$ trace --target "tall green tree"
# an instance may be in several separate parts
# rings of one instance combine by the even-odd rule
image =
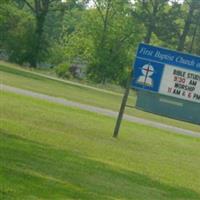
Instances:
[[[55,3],[55,0],[17,0],[17,4],[18,2],[20,6],[23,5],[24,5],[25,9],[29,9],[35,18],[35,23],[36,23],[35,27],[34,42],[33,41],[31,52],[30,50],[29,62],[32,67],[36,67],[38,62],[40,62],[44,56],[45,48],[44,33],[43,35],[44,30],[44,26],[46,17],[49,11],[51,5]]]
[[[169,0],[136,0],[135,3],[136,8],[133,12],[133,16],[139,18],[137,19],[141,21],[142,24],[143,22],[146,28],[146,33],[144,38],[144,42],[146,43],[150,43],[151,42],[152,34],[156,32],[156,30],[157,26],[160,21],[160,17],[163,13],[165,9],[165,8],[168,4]]]
[[[182,26],[182,19],[184,15],[184,13],[182,9],[182,4],[177,1],[172,1],[170,4],[168,3],[158,17],[158,21],[155,28],[154,32],[156,36],[159,40],[160,41],[159,44],[166,47],[174,49],[176,49],[178,44],[179,38],[181,34]]]
[[[77,0],[69,0],[64,3],[63,4],[61,0],[15,0],[15,1],[19,6],[25,10],[29,11],[34,16],[35,20],[35,28],[33,42],[31,51],[29,52],[30,56],[28,61],[32,67],[36,67],[38,63],[42,61],[44,59],[48,52],[48,40],[45,36],[44,31],[45,33],[45,23],[49,13],[54,12],[60,12],[62,13],[69,10],[73,7],[78,5],[79,6],[85,4],[86,0],[79,1]]]
[[[24,11],[19,9],[14,5],[6,2],[6,3],[0,5],[0,50],[2,50],[3,51],[5,55],[7,55],[10,61],[15,62],[21,64],[28,61],[29,56],[29,52],[31,51],[31,47],[34,41],[33,40],[35,27],[34,18],[28,13]]]
[[[142,26],[139,27],[137,20],[133,20],[131,15],[132,5],[129,1],[123,0],[125,1],[99,0],[94,0],[95,9],[91,10],[88,17],[90,30],[92,30],[90,34],[93,39],[94,49],[94,58],[92,63],[90,63],[90,67],[88,72],[90,77],[95,81],[103,83],[113,81],[111,80],[119,81],[130,65],[132,61],[132,54],[130,57],[130,49],[133,49],[136,45],[137,41],[142,37]]]
[[[185,0],[185,5],[184,3],[185,7],[186,5],[187,13],[184,20],[184,26],[182,32],[180,36],[178,45],[177,50],[182,51],[184,50],[184,48],[187,36],[188,36],[191,26],[193,23],[194,18],[195,14],[195,12],[199,10],[200,8],[200,1],[194,0]]]

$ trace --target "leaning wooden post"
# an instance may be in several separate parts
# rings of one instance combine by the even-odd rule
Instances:
[[[126,86],[124,95],[122,101],[120,109],[116,123],[113,135],[114,138],[117,138],[119,131],[120,127],[124,112],[128,98],[130,89],[130,87],[132,79],[133,70],[131,70],[131,73],[129,75]]]

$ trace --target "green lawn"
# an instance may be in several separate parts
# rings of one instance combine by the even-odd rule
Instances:
[[[67,199],[83,199],[87,200],[96,199],[103,199],[158,200],[200,200],[200,139],[178,135],[145,126],[127,122],[123,122],[119,139],[114,139],[111,137],[115,121],[114,119],[48,102],[5,92],[1,92],[0,111],[0,182],[0,199],[26,200],[39,199],[50,199],[54,200]]]
[[[118,93],[113,92],[109,91],[101,91],[68,83],[65,83],[61,81],[53,80],[44,77],[36,74],[31,73],[31,71],[25,70],[10,64],[4,62],[0,62],[0,75],[1,83],[21,88],[43,93],[54,96],[59,97],[65,98],[69,100],[76,101],[82,103],[110,109],[118,112],[121,101],[122,96]],[[163,123],[175,126],[182,128],[189,129],[200,133],[200,128],[198,125],[194,125],[189,123],[179,121],[164,117],[148,113],[135,109],[131,108],[127,108],[126,113],[130,115],[135,115],[133,116],[144,118]],[[130,105],[135,105],[136,97],[132,92],[127,103]]]

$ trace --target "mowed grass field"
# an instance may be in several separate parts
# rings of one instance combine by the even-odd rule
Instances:
[[[108,200],[119,199],[142,200],[200,200],[200,139],[174,134],[145,126],[127,122],[123,122],[119,139],[112,138],[112,133],[115,121],[115,119],[84,111],[63,106],[45,101],[1,91],[0,112],[0,199],[19,200],[46,199],[59,200],[63,199]]]
[[[85,104],[96,106],[103,108],[112,109],[110,110],[118,111],[121,103],[122,94],[110,91],[100,90],[95,88],[91,88],[75,84],[68,82],[64,82],[61,80],[53,80],[44,76],[39,74],[33,73],[29,70],[22,69],[11,64],[0,61],[0,75],[1,83],[16,87],[25,89],[46,94],[67,99]],[[189,123],[183,122],[168,118],[141,111],[136,109],[127,107],[126,112],[127,114],[142,118],[149,119],[153,121],[164,123],[170,125],[176,126],[182,128],[192,130],[200,133],[200,126]],[[134,92],[132,92],[128,100],[128,104],[134,106],[136,100],[136,96]]]

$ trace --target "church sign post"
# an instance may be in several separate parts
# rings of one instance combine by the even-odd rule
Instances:
[[[113,137],[117,138],[119,131],[121,123],[125,109],[129,94],[131,82],[132,80],[132,75],[133,71],[131,69],[131,72],[128,78],[126,86],[124,95],[122,101],[120,108],[120,109],[117,120],[114,131],[113,136]]]

